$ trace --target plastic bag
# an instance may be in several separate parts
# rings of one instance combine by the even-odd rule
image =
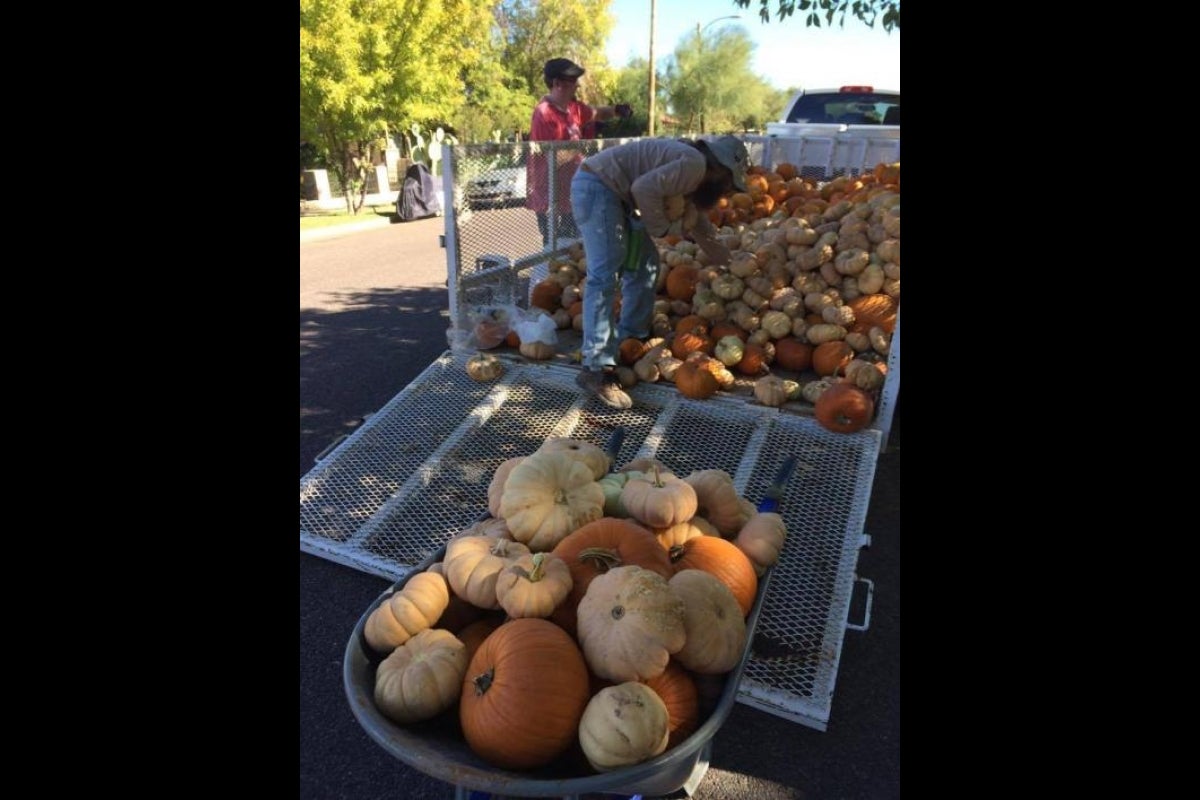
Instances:
[[[452,329],[448,331],[447,337],[452,349],[456,350],[465,349],[488,350],[502,345],[511,329],[511,322],[516,312],[520,314],[520,309],[513,306],[480,306],[468,312],[468,330]]]
[[[541,308],[515,309],[516,313],[511,319],[511,327],[516,333],[522,343],[541,342],[550,345],[557,345],[557,327],[553,318]]]

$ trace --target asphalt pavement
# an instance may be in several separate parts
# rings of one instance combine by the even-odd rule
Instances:
[[[900,796],[900,550],[901,544],[900,415],[897,407],[887,451],[879,457],[864,530],[872,542],[859,556],[857,574],[875,584],[869,629],[847,631],[839,663],[827,731],[821,732],[739,703],[713,740],[712,765],[693,796],[702,800],[802,798],[806,800],[884,800]],[[437,243],[444,224],[440,217],[406,223],[370,226],[300,241],[301,313],[299,475],[303,478],[320,452],[393,397],[446,349],[447,307],[445,252]],[[298,553],[299,655],[299,797],[304,798],[454,798],[455,788],[407,767],[371,740],[352,715],[342,686],[342,666],[347,640],[361,614],[390,582],[302,552]]]

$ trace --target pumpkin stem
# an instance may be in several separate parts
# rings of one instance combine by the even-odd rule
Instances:
[[[654,477],[653,484],[656,488],[663,488],[664,485],[661,479],[660,471],[657,462],[652,465],[652,472]]]
[[[683,556],[685,548],[683,545],[673,545],[668,551],[670,563],[674,564]]]
[[[567,499],[565,490],[561,488],[557,488],[555,492],[554,501],[556,504],[563,505],[567,504]]]
[[[611,549],[596,547],[582,549],[578,556],[579,560],[585,562],[592,561],[594,567],[600,571],[605,572],[621,564],[621,560],[615,551]]]
[[[473,681],[476,696],[482,696],[490,687],[494,679],[494,667],[475,677]]]
[[[533,556],[533,571],[527,575],[528,580],[532,582],[539,582],[543,577],[544,570],[543,567],[545,553],[539,552]]]

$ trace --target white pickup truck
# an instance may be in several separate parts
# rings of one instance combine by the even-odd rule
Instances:
[[[900,160],[900,94],[898,90],[885,90],[867,86],[843,86],[838,88],[802,90],[790,99],[779,122],[768,123],[766,132],[771,148],[771,163],[787,162],[799,167],[801,176],[822,179],[870,171],[879,162],[892,163]]]

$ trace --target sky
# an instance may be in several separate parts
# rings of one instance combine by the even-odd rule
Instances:
[[[673,53],[683,35],[695,33],[696,25],[708,26],[704,31],[706,37],[727,26],[741,26],[756,44],[751,69],[776,88],[828,88],[851,84],[898,90],[900,86],[900,31],[885,32],[878,21],[873,29],[848,14],[844,27],[838,27],[836,17],[832,27],[808,28],[800,11],[780,23],[775,15],[779,0],[770,0],[771,22],[763,23],[758,15],[760,0],[755,0],[744,10],[730,0],[655,0],[655,63],[659,64]],[[625,66],[632,56],[649,57],[651,0],[612,0],[609,10],[616,22],[605,52],[613,69]],[[719,19],[740,14],[740,19]]]

